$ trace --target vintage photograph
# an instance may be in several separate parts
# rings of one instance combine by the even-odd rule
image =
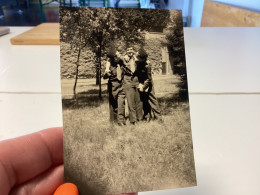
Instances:
[[[61,79],[64,133],[64,151],[65,181],[74,183],[78,186],[80,194],[87,195],[114,194],[169,189],[196,186],[196,178],[193,151],[189,106],[188,90],[182,19],[182,14],[180,10],[153,9],[101,8],[79,7],[60,7],[60,35]]]

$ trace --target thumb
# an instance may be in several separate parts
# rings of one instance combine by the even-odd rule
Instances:
[[[79,193],[78,189],[75,184],[70,183],[66,183],[61,185],[56,189],[56,190],[53,195],[79,195]]]

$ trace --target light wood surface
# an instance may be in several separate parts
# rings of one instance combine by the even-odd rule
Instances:
[[[11,38],[11,43],[14,45],[58,45],[60,44],[59,35],[59,23],[43,23],[30,30],[27,31],[15,37]]]
[[[201,25],[203,27],[251,27],[260,26],[260,13],[247,10],[215,2],[209,0],[205,0],[203,13]]]

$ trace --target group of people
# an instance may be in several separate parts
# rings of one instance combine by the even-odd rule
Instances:
[[[131,124],[135,124],[140,121],[149,121],[153,119],[158,119],[161,123],[162,118],[158,102],[155,96],[154,86],[152,78],[151,66],[148,60],[148,55],[142,47],[136,54],[132,46],[127,48],[126,54],[122,54],[114,47],[112,47],[107,54],[108,60],[107,60],[105,72],[103,78],[108,80],[109,108],[110,106],[110,121],[116,123],[121,126],[126,124],[126,110],[128,110],[128,114],[129,120]]]

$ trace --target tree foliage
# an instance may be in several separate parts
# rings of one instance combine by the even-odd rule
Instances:
[[[90,33],[86,30],[85,26],[86,26],[88,21],[84,20],[84,9],[78,9],[74,7],[69,9],[64,7],[63,6],[60,10],[60,29],[61,31],[60,36],[61,41],[63,41],[70,44],[72,50],[78,51],[77,52],[77,59],[75,63],[75,81],[73,89],[74,97],[75,99],[76,97],[76,91],[78,76],[79,69],[80,63],[79,64],[80,60],[81,53],[83,49],[86,45],[87,44],[86,39]]]
[[[179,75],[181,79],[181,83],[179,83],[180,93],[180,97],[183,101],[188,99],[188,91],[187,80],[186,65],[185,56],[184,39],[183,28],[182,17],[181,12],[173,12],[173,14],[171,14],[171,21],[168,26],[166,32],[166,44],[168,48],[169,53],[173,58],[173,66],[174,74],[175,74]]]
[[[99,93],[101,98],[101,80],[102,60],[105,56],[111,44],[115,44],[117,47],[121,46],[123,50],[131,44],[140,45],[144,45],[144,32],[159,29],[161,30],[167,26],[170,19],[170,14],[169,10],[128,9],[95,8],[88,7],[82,8],[76,7],[72,8],[62,7],[60,9],[61,37],[61,41],[65,42],[70,44],[71,48],[78,51],[78,56],[79,58],[83,48],[93,52],[96,57],[95,70],[96,68],[96,84],[100,85]],[[78,75],[79,59],[76,63],[75,80],[75,89]]]

